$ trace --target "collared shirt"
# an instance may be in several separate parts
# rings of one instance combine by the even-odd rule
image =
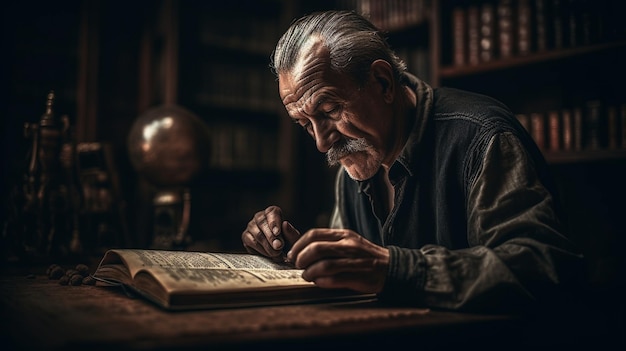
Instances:
[[[449,88],[432,89],[427,83],[407,74],[408,85],[416,92],[418,99],[417,110],[411,134],[400,155],[389,169],[389,177],[394,189],[394,206],[386,217],[377,212],[376,180],[354,181],[341,168],[336,176],[335,205],[330,227],[352,229],[371,241],[389,248],[390,264],[381,299],[439,308],[458,310],[510,310],[553,298],[560,288],[580,278],[582,257],[565,235],[561,226],[556,190],[541,152],[510,110],[500,102],[482,95]]]

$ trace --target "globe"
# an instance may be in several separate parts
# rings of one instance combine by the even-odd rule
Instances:
[[[208,165],[209,145],[209,138],[208,127],[199,117],[190,111],[180,106],[171,104],[152,108],[140,115],[132,125],[127,142],[130,161],[137,172],[146,180],[156,186],[175,186],[186,185]]]

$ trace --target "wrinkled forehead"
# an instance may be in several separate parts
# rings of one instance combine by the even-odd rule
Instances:
[[[312,36],[306,40],[301,49],[295,64],[289,72],[282,72],[278,75],[279,83],[279,93],[282,100],[285,105],[291,104],[300,100],[308,100],[313,92],[313,88],[320,85],[328,75],[330,67],[330,56],[328,50],[323,44],[322,39],[318,36]]]

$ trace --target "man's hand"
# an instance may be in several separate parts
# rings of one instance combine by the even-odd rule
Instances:
[[[335,229],[320,228],[309,230],[296,241],[288,253],[287,259],[295,264],[297,268],[304,269],[303,278],[325,288],[347,288],[366,293],[379,293],[384,286],[389,264],[389,251],[385,248],[372,243],[353,231],[344,229]]]
[[[289,222],[283,220],[282,209],[276,206],[270,206],[264,210],[256,213],[242,234],[242,241],[243,245],[249,253],[262,255],[271,258],[276,261],[283,261],[285,258],[285,248],[290,247],[297,241],[300,236],[300,232],[293,227]]]

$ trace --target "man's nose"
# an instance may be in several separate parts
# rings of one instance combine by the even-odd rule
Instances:
[[[322,153],[326,153],[332,146],[336,142],[340,139],[340,133],[336,130],[332,121],[326,120],[318,121],[313,123],[314,132],[314,136],[316,144],[317,149]]]

